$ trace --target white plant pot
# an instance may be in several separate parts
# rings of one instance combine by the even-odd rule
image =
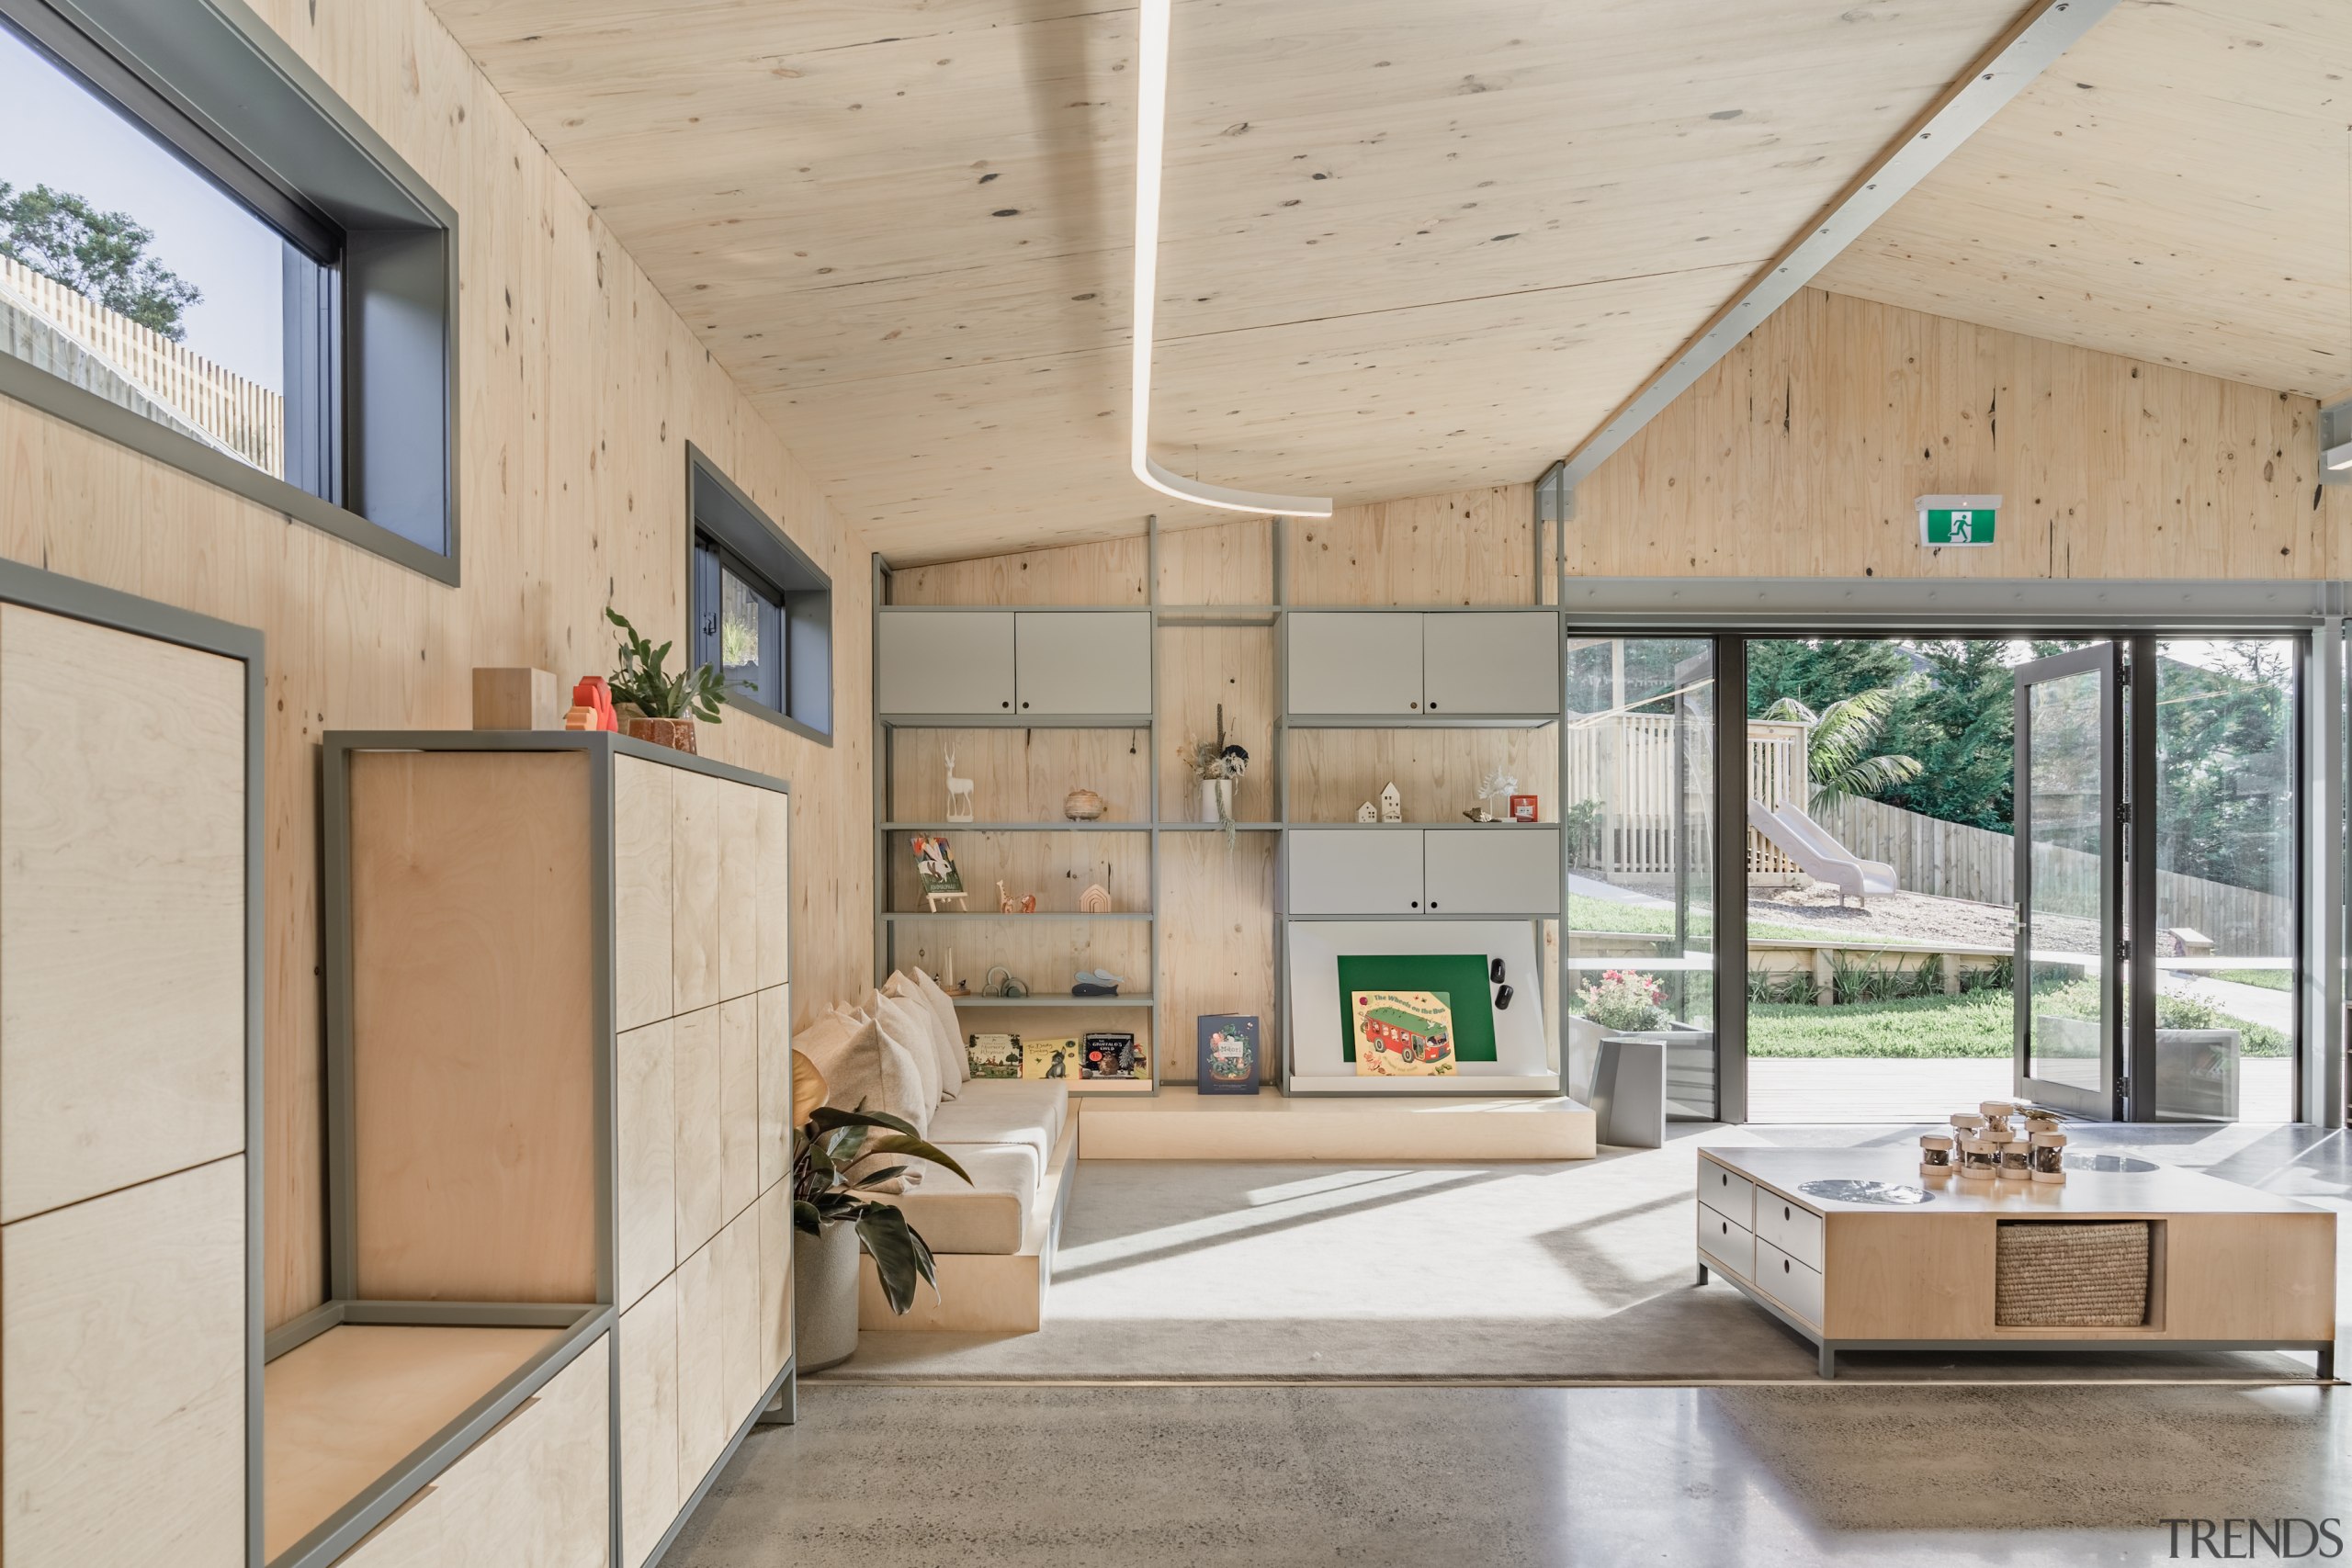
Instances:
[[[795,1312],[795,1354],[797,1371],[805,1373],[838,1364],[855,1353],[858,1332],[858,1287],[861,1250],[854,1224],[838,1222],[825,1225],[820,1236],[794,1231]]]
[[[1207,823],[1216,823],[1230,818],[1234,781],[1230,779],[1204,779],[1197,781],[1199,820]]]

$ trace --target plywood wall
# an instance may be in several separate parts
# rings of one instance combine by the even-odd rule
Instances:
[[[2341,575],[2352,492],[2318,487],[2312,400],[1809,288],[1779,311],[1582,484],[1566,539],[1570,570],[1589,575],[1821,576],[2294,579]],[[2005,498],[1995,547],[1933,552],[1919,546],[1913,498],[1922,493],[1998,493]]]
[[[263,15],[460,213],[462,587],[447,588],[10,400],[0,400],[0,551],[8,558],[262,629],[267,637],[266,1051],[267,1319],[278,1324],[322,1299],[317,741],[324,728],[468,726],[473,665],[537,664],[569,679],[609,669],[611,638],[598,616],[608,600],[658,637],[684,632],[684,443],[700,446],[831,573],[835,586],[837,745],[815,746],[747,716],[706,733],[707,752],[793,780],[796,1005],[805,1012],[861,987],[870,977],[867,572],[865,547],[835,519],[778,434],[761,421],[420,0],[259,0]]]

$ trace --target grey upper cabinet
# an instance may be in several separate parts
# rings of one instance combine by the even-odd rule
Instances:
[[[876,703],[882,713],[1012,716],[1015,711],[1015,615],[1011,611],[884,612],[879,615]]]
[[[1430,613],[1422,621],[1424,712],[1434,714],[1551,716],[1559,713],[1562,656],[1559,618],[1552,612]]]
[[[1306,715],[1418,716],[1423,709],[1423,615],[1409,612],[1292,613],[1287,618],[1289,712]]]
[[[1412,914],[1422,910],[1423,835],[1412,830],[1300,829],[1288,833],[1289,913],[1300,915]]]
[[[1427,909],[1433,912],[1556,917],[1560,912],[1559,829],[1555,827],[1431,829],[1420,836],[1424,858],[1424,894]]]
[[[1016,711],[1039,716],[1143,716],[1152,710],[1152,617],[1148,611],[1020,613],[1016,618]]]
[[[1288,713],[1305,718],[1446,717],[1550,720],[1559,713],[1561,658],[1559,622],[1554,611],[1483,612],[1295,612],[1288,616]]]
[[[1152,710],[1152,618],[1149,611],[1035,612],[1003,610],[885,610],[877,614],[876,705],[884,715],[1139,717]]]

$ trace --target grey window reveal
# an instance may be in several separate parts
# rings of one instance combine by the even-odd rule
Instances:
[[[456,213],[239,0],[163,6],[148,0],[0,0],[0,175],[9,205],[0,224],[0,391],[448,583],[458,576],[455,396]],[[47,117],[39,138],[8,122],[37,100]],[[152,230],[126,262],[106,245]]]
[[[830,741],[831,724],[831,615],[830,578],[700,452],[689,446],[688,502],[693,523],[691,537],[689,663],[712,663],[731,683],[729,701],[734,708],[764,717],[816,739]]]

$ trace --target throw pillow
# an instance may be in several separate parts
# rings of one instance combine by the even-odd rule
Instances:
[[[928,1037],[929,1014],[912,1003],[881,989],[870,994],[866,1006],[885,1037],[904,1051],[914,1065],[927,1113],[940,1102],[942,1087],[937,1055]]]
[[[894,973],[882,989],[887,997],[911,1008],[919,1017],[921,1039],[937,1067],[942,1100],[957,1099],[963,1079],[962,1063],[965,1055],[954,1029],[953,1012],[949,1010],[947,1027],[944,1030],[937,1011],[931,1004],[921,985],[922,973],[918,970]]]
[[[922,1134],[929,1126],[931,1106],[924,1100],[914,1061],[903,1048],[884,1038],[872,1018],[852,1022],[853,1016],[836,1009],[796,1037],[795,1045],[809,1057],[828,1084],[827,1103],[838,1109],[864,1109],[899,1116]]]
[[[956,1086],[972,1077],[963,1031],[953,1000],[933,978],[918,967],[909,971],[920,995],[932,1010],[936,1025],[936,1042],[941,1054],[944,1082],[949,1086],[946,1092],[953,1096]]]

